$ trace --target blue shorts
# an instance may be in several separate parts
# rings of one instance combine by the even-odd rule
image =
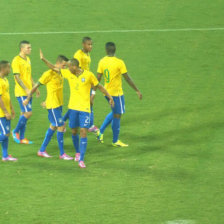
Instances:
[[[56,127],[60,127],[64,125],[64,123],[62,115],[62,106],[60,107],[55,108],[51,109],[48,109],[48,118],[52,126]]]
[[[86,112],[80,111],[69,109],[68,113],[69,119],[69,127],[72,128],[78,128],[78,127],[82,128],[86,128],[88,129],[90,125],[90,113]]]
[[[6,119],[5,117],[1,117],[0,120],[0,135],[6,135],[10,133],[11,125],[11,121]]]
[[[124,95],[120,96],[112,96],[114,101],[114,105],[115,104],[113,108],[112,109],[113,113],[116,114],[124,114],[125,112],[125,104]],[[109,103],[109,98],[107,97],[105,97],[107,100]]]
[[[29,102],[26,106],[23,105],[23,101],[28,97],[26,96],[19,96],[21,97],[17,97],[17,99],[19,103],[21,111],[21,112],[25,113],[23,112],[28,112],[32,111],[32,97]]]

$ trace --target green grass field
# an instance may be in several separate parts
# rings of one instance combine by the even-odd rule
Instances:
[[[28,123],[27,137],[35,142],[32,146],[17,145],[10,137],[9,152],[20,159],[17,163],[0,163],[0,224],[39,224],[112,224],[116,223],[129,224],[224,224],[224,167],[223,163],[224,151],[224,102],[223,98],[224,80],[224,47],[223,42],[224,30],[210,31],[137,32],[115,33],[12,35],[0,35],[0,59],[11,60],[18,52],[18,42],[23,39],[31,41],[33,50],[31,55],[33,75],[36,81],[47,68],[39,59],[39,48],[43,49],[44,55],[53,62],[58,54],[64,54],[71,58],[80,45],[83,35],[90,35],[94,41],[91,70],[96,73],[97,64],[100,58],[104,56],[104,45],[106,41],[114,41],[117,45],[117,56],[125,61],[129,72],[143,93],[143,100],[139,101],[134,91],[124,83],[127,113],[123,116],[120,139],[129,144],[128,148],[112,148],[111,143],[112,133],[110,127],[105,133],[105,144],[99,144],[93,134],[89,134],[86,158],[87,169],[82,170],[72,161],[60,161],[58,157],[59,152],[55,135],[48,148],[48,153],[55,156],[51,159],[43,159],[36,156],[49,124],[46,111],[39,106],[45,98],[46,94],[45,86],[41,88],[41,99],[33,99],[33,116]],[[84,1],[34,0],[1,0],[0,33],[66,31],[122,30],[200,28],[209,28],[224,27],[224,2],[220,0],[190,0],[180,1],[176,0],[116,1],[88,0]],[[99,91],[95,103],[95,123],[99,126],[110,109]],[[13,75],[10,73],[11,97],[18,116],[12,122],[12,128],[16,125],[19,115],[19,107],[14,95],[14,86]],[[74,154],[70,130],[65,133],[65,150],[70,155]],[[69,96],[67,81],[64,89],[65,111]]]

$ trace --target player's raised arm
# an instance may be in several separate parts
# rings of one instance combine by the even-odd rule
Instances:
[[[130,86],[135,90],[140,100],[142,99],[142,94],[135,84],[131,78],[128,74],[129,73],[125,73],[124,75],[123,73],[123,76],[126,81],[129,85]]]
[[[40,48],[40,58],[49,68],[58,73],[60,73],[60,69],[58,68],[50,62],[45,58],[44,57],[42,50]]]
[[[100,84],[98,84],[97,87],[101,92],[109,98],[109,102],[112,107],[114,107],[114,101],[112,97],[104,87]]]

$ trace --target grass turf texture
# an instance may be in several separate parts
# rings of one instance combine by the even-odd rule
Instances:
[[[47,111],[40,107],[40,102],[45,99],[45,87],[41,87],[41,98],[33,101],[33,115],[28,124],[26,136],[35,142],[32,146],[17,145],[10,137],[9,152],[20,159],[17,163],[0,163],[1,176],[0,191],[0,223],[42,224],[49,223],[61,223],[65,224],[76,223],[109,223],[139,223],[164,224],[173,220],[193,220],[197,224],[220,224],[224,223],[223,202],[223,191],[224,183],[223,176],[224,136],[223,101],[223,64],[224,48],[222,43],[224,31],[213,31],[209,32],[164,32],[142,33],[108,33],[88,34],[95,40],[92,55],[92,71],[96,72],[97,62],[104,54],[104,42],[115,41],[117,45],[117,55],[125,60],[129,72],[141,90],[144,98],[142,102],[138,101],[136,94],[124,83],[127,113],[123,116],[120,139],[130,144],[129,148],[122,149],[110,147],[112,134],[110,128],[105,132],[105,144],[98,144],[93,134],[89,134],[86,158],[87,169],[81,171],[73,161],[59,161],[58,156],[59,152],[55,135],[47,150],[55,157],[51,159],[43,159],[36,156],[48,126]],[[22,1],[2,0],[1,5],[0,27],[2,32],[63,31],[127,29],[145,29],[217,27],[223,27],[223,16],[224,4],[221,0],[155,1],[84,1]],[[54,62],[57,54],[64,54],[70,57],[79,47],[83,34],[61,34],[59,35],[34,35],[0,36],[1,49],[0,58],[11,60],[18,52],[18,42],[23,39],[31,40],[33,51],[31,56],[33,73],[35,80],[47,69],[39,59],[38,50],[41,46],[47,58]],[[110,109],[98,91],[95,106],[95,123],[99,126]],[[16,125],[19,115],[19,107],[14,96],[14,82],[10,74],[11,94],[12,100],[18,116],[12,123],[12,128]],[[70,155],[74,154],[69,130],[65,135],[65,150]],[[65,81],[64,99],[67,106],[69,92]]]

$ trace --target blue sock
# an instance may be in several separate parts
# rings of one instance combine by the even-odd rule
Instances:
[[[8,157],[8,136],[2,135],[1,134],[0,139],[2,147],[2,157],[4,158]]]
[[[64,153],[64,132],[59,132],[58,130],[57,135],[57,137],[59,149],[60,151],[60,155],[63,155]]]
[[[80,141],[80,161],[84,161],[84,158],[87,146],[87,138],[81,138]]]
[[[90,118],[90,126],[91,128],[94,124],[94,114],[93,109],[91,109]]]
[[[100,128],[100,132],[103,134],[108,125],[112,122],[113,118],[113,112],[110,112],[106,117],[103,123]]]
[[[120,118],[117,118],[113,117],[112,127],[113,133],[113,143],[117,142],[119,137],[120,127]]]
[[[55,131],[50,128],[49,128],[46,133],[45,136],[45,138],[41,146],[40,151],[43,152],[47,149],[46,148],[50,141]]]
[[[69,111],[67,111],[63,117],[63,121],[67,121],[67,120],[69,117]]]
[[[25,137],[25,132],[26,128],[27,124],[26,126],[27,120],[25,124],[25,125],[20,128],[20,140],[23,140]]]
[[[14,132],[19,133],[19,132],[24,125],[26,125],[27,121],[27,118],[23,115],[21,115],[16,127],[14,130]]]
[[[72,138],[73,144],[76,150],[76,153],[80,153],[79,146],[79,136],[77,133],[76,135],[72,135]]]

